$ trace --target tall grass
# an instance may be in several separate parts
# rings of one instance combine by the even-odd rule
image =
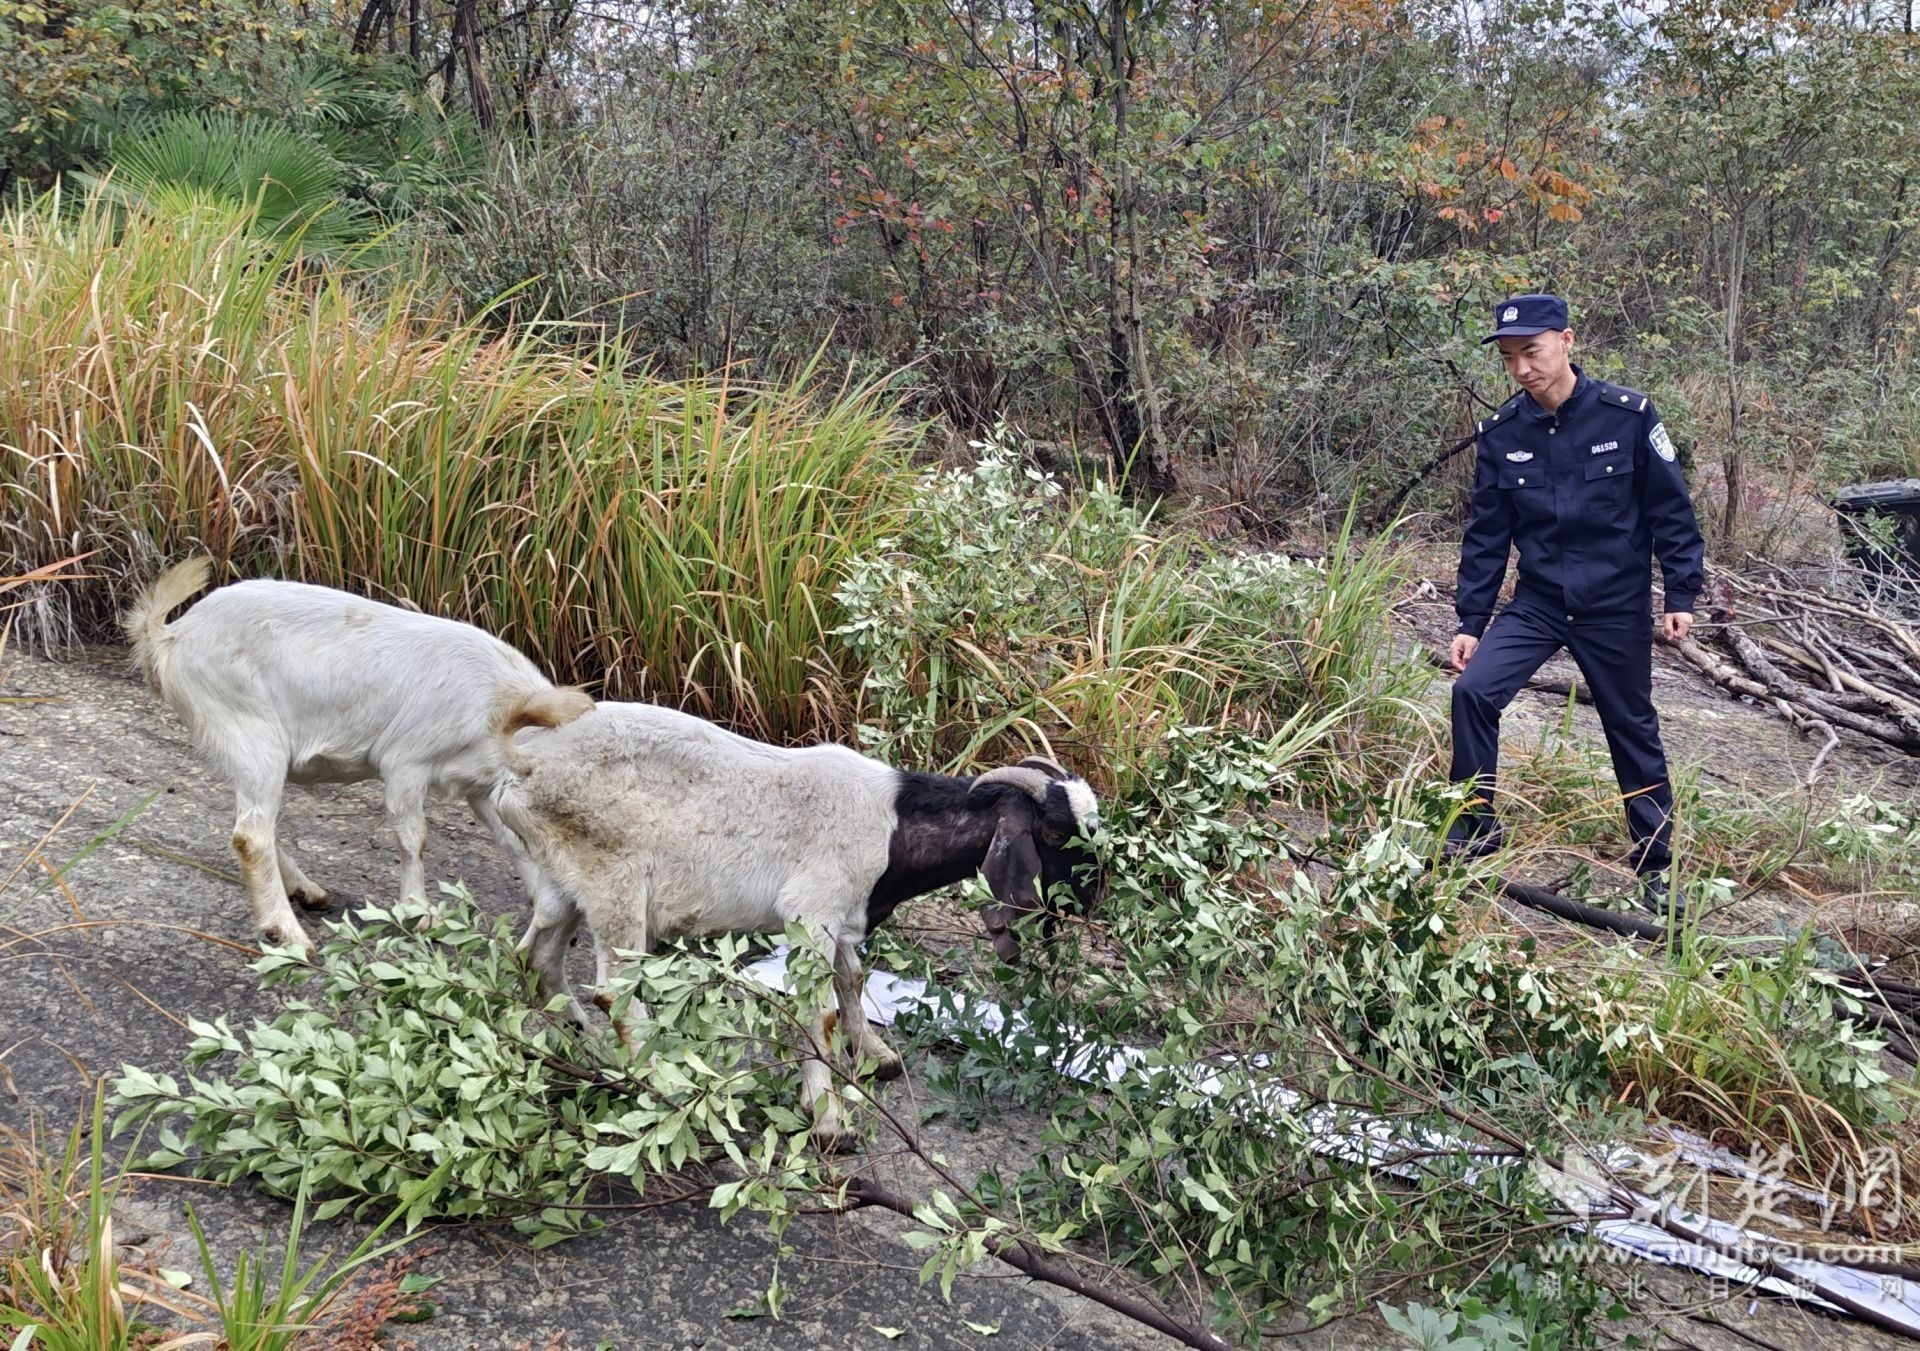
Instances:
[[[288,1351],[296,1345],[340,1346],[356,1312],[344,1298],[359,1273],[412,1240],[380,1241],[406,1211],[397,1206],[342,1259],[330,1251],[301,1269],[308,1188],[301,1184],[284,1240],[263,1237],[257,1250],[237,1253],[232,1279],[225,1281],[193,1206],[187,1205],[188,1222],[210,1297],[190,1292],[188,1273],[159,1267],[149,1254],[123,1250],[116,1238],[115,1214],[130,1191],[129,1178],[104,1152],[109,1133],[104,1088],[96,1091],[91,1111],[78,1114],[62,1149],[48,1149],[35,1121],[23,1133],[0,1127],[0,1344],[23,1351]],[[392,1285],[377,1278],[361,1292],[371,1308]]]
[[[170,219],[50,198],[6,216],[0,240],[0,570],[21,572],[89,548],[95,582],[66,590],[64,606],[35,608],[31,641],[106,635],[114,613],[162,562],[203,549],[229,574],[296,575],[471,620],[516,643],[561,679],[603,683],[608,694],[668,699],[775,737],[837,727],[836,675],[820,660],[841,569],[887,529],[907,487],[901,472],[911,435],[874,385],[824,390],[811,367],[780,384],[658,380],[635,374],[629,352],[610,342],[583,356],[551,351],[533,329],[500,331],[452,315],[420,287],[312,265],[295,242],[261,242],[240,213],[209,208]]]

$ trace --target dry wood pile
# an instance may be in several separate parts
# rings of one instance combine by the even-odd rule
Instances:
[[[1692,665],[1725,689],[1772,707],[1799,729],[1823,734],[1827,740],[1808,775],[1810,780],[1837,743],[1837,729],[1843,728],[1920,756],[1920,590],[1910,578],[1878,576],[1845,567],[1791,572],[1764,560],[1749,560],[1749,570],[1719,574],[1734,603],[1716,610],[1707,632],[1724,652],[1690,637],[1678,650]]]

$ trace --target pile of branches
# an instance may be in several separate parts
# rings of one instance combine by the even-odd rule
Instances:
[[[1753,560],[1750,572],[1721,574],[1737,604],[1715,615],[1715,634],[1725,654],[1692,639],[1679,644],[1681,655],[1721,687],[1771,706],[1801,730],[1824,733],[1826,740],[1809,778],[1837,743],[1838,727],[1920,756],[1920,624],[1905,594],[1912,586],[1846,569],[1835,569],[1830,587],[1818,587],[1763,560]]]
[[[1840,973],[1839,980],[1849,993],[1861,1001],[1863,1019],[1887,1037],[1889,1052],[1908,1065],[1920,1068],[1920,985],[1898,981],[1865,965]]]

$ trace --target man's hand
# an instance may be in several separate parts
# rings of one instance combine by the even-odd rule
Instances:
[[[1450,654],[1451,664],[1456,671],[1463,671],[1479,645],[1481,639],[1469,634],[1461,633],[1454,636],[1451,643]]]
[[[1669,643],[1677,644],[1687,637],[1693,622],[1693,614],[1686,612],[1666,612],[1663,617],[1663,635]]]

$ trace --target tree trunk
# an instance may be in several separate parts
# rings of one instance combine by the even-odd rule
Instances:
[[[1127,0],[1112,0],[1108,31],[1117,183],[1110,195],[1110,242],[1108,311],[1111,423],[1116,439],[1113,449],[1116,464],[1130,492],[1164,496],[1174,487],[1174,472],[1167,450],[1148,359],[1140,287],[1142,252],[1138,235],[1137,202],[1127,143],[1131,59]]]
[[[1729,424],[1723,459],[1726,498],[1719,536],[1719,549],[1723,556],[1733,556],[1744,496],[1744,451],[1740,441],[1739,336],[1747,243],[1747,213],[1743,205],[1733,211],[1729,234],[1726,277],[1724,337]]]

